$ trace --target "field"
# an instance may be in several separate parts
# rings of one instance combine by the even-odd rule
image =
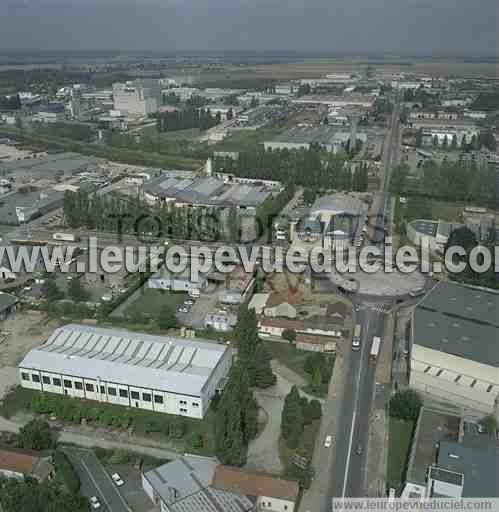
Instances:
[[[161,290],[152,289],[144,287],[143,292],[134,303],[129,306],[126,311],[126,315],[129,317],[138,314],[143,314],[151,317],[156,318],[164,307],[168,305],[175,309],[179,305],[188,298],[188,294],[180,292],[178,293]]]
[[[403,205],[396,201],[395,214],[395,223],[399,229],[403,222],[410,222],[416,219],[441,220],[458,223],[462,221],[462,213],[465,205],[453,203],[418,197],[409,197],[406,204]]]
[[[181,130],[162,132],[158,132],[155,126],[149,126],[136,132],[143,136],[151,139],[158,142],[167,141],[178,141],[183,140],[190,141],[194,141],[199,138],[202,133],[200,129],[196,128],[191,129]]]
[[[388,468],[388,473],[387,478],[389,486],[398,489],[402,483],[404,479],[412,437],[414,426],[413,421],[405,421],[393,418],[390,418],[389,429]]]

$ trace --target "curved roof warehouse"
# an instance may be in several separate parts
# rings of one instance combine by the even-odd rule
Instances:
[[[39,390],[173,414],[181,414],[194,417],[203,417],[213,396],[228,373],[232,360],[232,353],[228,347],[205,341],[193,341],[167,336],[155,336],[123,330],[100,328],[70,324],[55,330],[44,344],[28,353],[19,366],[22,387]]]

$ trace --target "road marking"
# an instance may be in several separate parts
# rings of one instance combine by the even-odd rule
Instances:
[[[361,356],[359,366],[359,370],[356,382],[354,404],[354,412],[352,418],[351,429],[348,448],[347,457],[347,461],[345,469],[345,474],[342,491],[342,500],[345,498],[346,488],[348,482],[349,468],[350,464],[353,441],[354,432],[357,413],[361,375],[362,373],[363,356],[366,351],[366,347],[370,344],[366,341],[363,345],[364,350],[361,351]],[[368,339],[369,327],[371,318],[368,314],[368,319],[366,327],[364,332],[366,333],[365,338]]]
[[[98,491],[103,501],[105,502],[106,506],[110,512],[113,510],[106,498],[100,487],[94,477],[87,465],[84,461],[83,458],[79,458],[81,463],[95,487]]]

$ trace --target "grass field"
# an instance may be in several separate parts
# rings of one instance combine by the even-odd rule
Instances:
[[[130,317],[136,314],[143,314],[155,318],[166,305],[168,305],[175,309],[179,305],[188,298],[187,293],[179,292],[172,292],[161,290],[152,289],[144,287],[143,292],[136,301],[127,308],[126,315]]]
[[[400,228],[403,222],[410,222],[417,219],[431,219],[436,221],[441,220],[458,223],[462,221],[462,213],[465,205],[461,204],[435,200],[426,198],[414,197],[409,197],[405,205],[401,205],[397,199],[394,215],[395,224]]]
[[[406,467],[411,443],[414,426],[414,422],[410,421],[405,421],[393,418],[390,418],[389,423],[388,471],[387,478],[389,486],[398,489],[402,483],[405,476]]]
[[[275,136],[283,131],[286,127],[277,127],[267,128],[269,127],[256,130],[242,130],[232,131],[230,136],[223,141],[215,145],[214,148],[217,151],[239,151],[251,148],[256,146],[275,137]]]
[[[164,141],[195,140],[202,134],[201,130],[197,128],[182,130],[162,132],[158,132],[155,126],[149,126],[138,132],[139,134],[152,139],[159,142]]]

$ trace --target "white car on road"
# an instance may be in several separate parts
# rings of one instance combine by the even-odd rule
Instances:
[[[89,501],[92,508],[93,509],[99,509],[101,506],[101,504],[99,500],[96,496],[92,496]]]
[[[125,484],[124,483],[124,482],[118,473],[115,473],[111,475],[112,479],[116,485],[116,486],[120,487]]]
[[[332,444],[332,436],[330,435],[326,436],[326,437],[324,445],[326,448],[330,448]]]

